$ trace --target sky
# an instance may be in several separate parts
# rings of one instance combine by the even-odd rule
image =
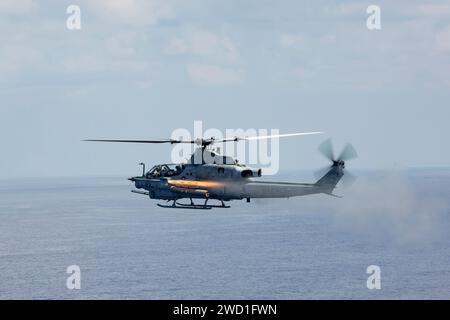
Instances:
[[[1,0],[0,5],[0,178],[60,176],[131,175],[139,173],[138,162],[153,164],[170,161],[171,146],[165,145],[118,145],[81,142],[85,138],[136,139],[169,138],[174,129],[183,128],[193,130],[194,120],[201,120],[205,128],[279,129],[280,133],[324,130],[325,135],[284,139],[280,144],[280,167],[282,171],[315,169],[328,163],[317,152],[317,146],[326,138],[331,137],[339,150],[346,142],[352,142],[360,157],[347,166],[357,169],[381,169],[397,167],[444,167],[450,164],[450,149],[446,146],[450,133],[450,4],[446,1],[274,1],[126,0],[78,0],[64,1]],[[81,30],[68,30],[66,8],[73,3],[81,8]],[[381,10],[381,30],[369,30],[366,25],[368,5],[377,4]]]

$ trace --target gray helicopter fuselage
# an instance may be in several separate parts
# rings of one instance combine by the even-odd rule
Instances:
[[[171,200],[176,200],[184,198],[203,199],[215,199],[224,201],[257,198],[286,198],[325,192],[327,191],[323,184],[292,183],[282,182],[259,181],[255,179],[261,176],[261,169],[252,169],[246,166],[240,165],[228,165],[206,164],[199,165],[189,164],[184,164],[182,172],[165,173],[165,176],[158,177],[150,172],[143,176],[130,178],[134,182],[137,189],[142,189],[146,190],[150,198],[154,199]]]

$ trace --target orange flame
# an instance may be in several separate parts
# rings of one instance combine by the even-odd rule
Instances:
[[[173,185],[185,187],[192,187],[196,188],[200,187],[207,188],[211,188],[223,186],[223,183],[215,181],[203,181],[183,180],[168,180],[168,183]]]

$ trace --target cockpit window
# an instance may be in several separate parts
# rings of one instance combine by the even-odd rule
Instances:
[[[182,165],[164,164],[162,165],[157,165],[155,166],[147,172],[146,177],[149,178],[171,177],[178,175],[184,170],[184,166]]]

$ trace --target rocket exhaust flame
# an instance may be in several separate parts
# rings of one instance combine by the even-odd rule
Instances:
[[[168,180],[168,183],[172,185],[181,187],[190,188],[211,188],[220,187],[224,185],[224,183],[215,181],[203,181],[183,180]]]

